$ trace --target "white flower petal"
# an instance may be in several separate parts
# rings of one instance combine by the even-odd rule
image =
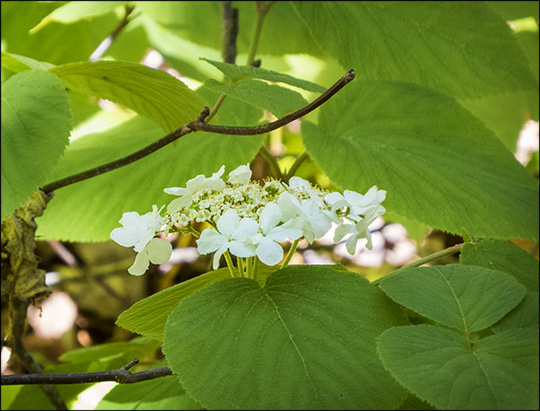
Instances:
[[[245,164],[247,165],[242,165],[238,167],[234,170],[229,173],[228,182],[232,184],[248,184],[250,179],[252,175],[252,172],[249,167],[249,163]]]
[[[280,262],[283,258],[283,250],[281,246],[277,243],[268,238],[263,238],[261,242],[258,245],[256,251],[257,256],[260,260],[260,261],[269,266],[275,265]]]
[[[259,229],[259,225],[255,219],[249,218],[243,218],[239,223],[237,227],[232,234],[230,238],[238,241],[242,242],[249,238],[254,236],[258,233]]]
[[[240,222],[240,218],[237,213],[235,209],[229,209],[221,216],[217,222],[217,227],[218,231],[222,234],[229,240],[232,236],[232,235],[237,228]]]
[[[213,259],[213,268],[214,270],[218,268],[219,266],[220,257],[228,250],[228,243],[226,243],[215,252]]]
[[[175,195],[179,195],[177,196],[183,195],[186,193],[190,193],[188,192],[190,191],[185,188],[175,187],[171,187],[169,188],[165,188],[163,191],[168,194]]]
[[[276,203],[268,203],[263,209],[260,213],[259,218],[259,222],[261,230],[264,234],[266,234],[281,221],[282,216],[280,206]]]
[[[230,241],[229,244],[229,249],[232,254],[238,257],[243,257],[241,258],[250,257],[256,255],[256,248],[257,248],[254,244],[237,241]]]
[[[201,234],[200,238],[196,241],[197,245],[198,252],[202,255],[211,253],[217,250],[228,242],[226,238],[215,230],[216,229],[206,228]]]

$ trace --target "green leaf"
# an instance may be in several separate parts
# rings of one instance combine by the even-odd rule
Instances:
[[[345,69],[353,68],[361,80],[387,80],[408,82],[424,86],[458,98],[482,97],[503,92],[536,89],[538,85],[512,32],[504,20],[485,3],[475,2],[406,2],[293,2],[294,6],[322,47],[329,54],[335,57]]]
[[[514,92],[491,96],[480,99],[468,100],[459,101],[461,105],[484,122],[504,144],[510,152],[515,153],[517,146],[517,142],[521,131],[526,119],[529,106],[527,96],[523,91]]]
[[[539,292],[529,292],[518,306],[504,317],[503,319],[493,326],[493,330],[495,333],[509,329],[520,328],[526,328],[530,327],[538,330],[539,320]]]
[[[71,127],[71,115],[67,94],[58,78],[46,71],[30,71],[16,74],[2,85],[1,126],[2,135],[1,144],[1,188],[1,220],[11,214],[35,191],[46,182],[53,168],[61,156],[67,144]]]
[[[395,275],[383,278],[380,285],[381,289],[391,298],[398,303],[424,316],[447,326],[469,333],[487,328],[499,320],[519,303],[525,297],[526,289],[511,276],[505,273],[480,267],[456,265],[439,266],[412,268]]]
[[[178,376],[187,393],[208,409],[383,409],[397,407],[406,394],[383,369],[375,354],[375,339],[388,327],[405,323],[402,314],[380,291],[359,275],[325,266],[289,266],[270,275],[263,289],[256,281],[244,278],[237,278],[220,281],[185,298],[169,316],[165,329],[163,349],[170,367]]]
[[[183,137],[176,142],[130,165],[55,191],[55,201],[51,202],[44,214],[39,220],[37,234],[45,238],[53,238],[71,241],[108,241],[111,230],[119,226],[118,222],[124,212],[136,211],[142,214],[149,212],[154,204],[161,206],[170,203],[175,197],[162,192],[164,188],[185,186],[186,182],[199,174],[211,175],[225,164],[227,172],[254,159],[265,136],[226,136],[209,133],[192,133]],[[73,141],[55,170],[49,182],[104,164],[134,152],[163,137],[163,132],[152,122],[142,117],[137,117],[107,131],[83,136]],[[251,106],[230,99],[223,103],[220,109],[220,117],[225,125],[256,125],[262,113]]]
[[[487,239],[474,244],[468,243],[463,246],[460,256],[460,263],[466,265],[479,266],[505,272],[512,275],[530,291],[539,291],[539,262],[530,254],[516,245],[508,241]]]
[[[115,386],[104,396],[95,409],[98,410],[201,410],[200,406],[186,394],[176,376],[168,376],[157,379],[144,381],[133,384],[120,384]]]
[[[392,82],[365,82],[354,80],[320,108],[318,125],[308,122],[301,123],[303,140],[310,155],[331,180],[343,187],[364,193],[374,184],[388,192],[384,205],[391,211],[441,230],[457,233],[463,232],[463,228],[477,236],[499,238],[517,237],[530,239],[538,238],[538,184],[504,146],[480,121],[450,98],[421,87]]]
[[[495,10],[506,20],[513,20],[528,17],[530,16],[538,18],[539,14],[539,6],[537,1],[487,1],[488,4]]]
[[[183,299],[204,288],[216,282],[221,281],[230,277],[230,273],[228,268],[222,268],[201,275],[197,277],[170,287],[137,302],[119,316],[116,322],[117,325],[129,331],[153,338],[159,341],[163,341],[163,335],[165,324],[169,315]],[[264,283],[265,280],[270,273],[280,268],[278,267],[267,267],[261,265],[258,276],[258,280]]]
[[[110,61],[73,63],[59,66],[49,70],[62,79],[64,87],[83,93],[110,100],[123,105],[152,120],[168,133],[197,118],[204,106],[208,106],[207,102],[195,92],[191,90],[182,82],[164,71],[153,69],[143,65],[134,63]]]
[[[33,34],[40,30],[45,26],[52,22],[57,22],[67,24],[76,22],[82,19],[86,19],[104,14],[105,14],[126,3],[126,1],[70,1],[56,9],[42,20],[41,22],[30,30],[30,33]]]
[[[1,65],[7,69],[16,72],[20,72],[33,69],[34,70],[47,70],[55,66],[51,64],[46,62],[37,61],[31,58],[15,54],[13,54],[2,51],[1,54]]]
[[[213,79],[208,79],[203,83],[204,87],[216,92],[224,93],[237,100],[245,102],[259,108],[264,109],[269,111],[277,117],[280,118],[307,105],[307,102],[300,93],[277,85],[270,85],[264,82],[256,80],[245,80],[228,85],[222,84]]]
[[[492,409],[496,410],[515,409],[538,409],[538,331],[527,329],[510,330],[484,338],[472,344],[463,336],[453,331],[429,325],[420,325],[392,328],[384,332],[378,340],[377,348],[384,365],[400,383],[417,396],[440,409]]]
[[[189,280],[165,289],[137,302],[119,316],[116,322],[117,325],[129,331],[153,338],[162,342],[164,328],[168,317],[173,310],[183,299],[203,288],[212,284],[230,277],[229,268],[223,268],[218,270],[212,271]]]
[[[232,81],[241,77],[246,77],[260,79],[275,82],[280,82],[304,89],[313,92],[322,93],[327,90],[320,85],[288,75],[273,71],[257,67],[233,64],[221,62],[204,58],[201,59],[211,64],[223,72],[228,79]]]

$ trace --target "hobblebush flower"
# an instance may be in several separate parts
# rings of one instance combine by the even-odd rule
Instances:
[[[134,275],[141,275],[147,270],[149,263],[162,264],[170,258],[171,246],[167,241],[153,237],[158,233],[188,232],[198,236],[197,247],[200,254],[214,253],[212,267],[218,269],[220,258],[224,255],[232,275],[256,276],[257,262],[274,266],[284,259],[284,251],[280,243],[288,239],[294,242],[288,255],[293,252],[299,240],[303,238],[312,243],[326,234],[335,222],[337,226],[334,238],[336,244],[349,234],[346,245],[349,253],[354,254],[359,239],[367,239],[366,248],[372,249],[369,225],[386,211],[381,202],[385,200],[386,192],[373,187],[364,195],[347,189],[342,193],[325,191],[298,177],[292,177],[287,184],[271,179],[261,182],[250,182],[252,174],[248,164],[238,167],[230,172],[226,181],[222,177],[225,171],[224,165],[210,177],[199,175],[187,182],[185,187],[172,187],[163,189],[166,193],[178,196],[169,203],[164,212],[154,204],[153,211],[141,216],[135,212],[125,212],[119,222],[124,226],[111,231],[111,238],[122,246],[133,247],[138,253],[134,264],[128,271]],[[199,234],[191,226],[192,222],[207,223],[208,227]],[[231,253],[239,259],[238,272],[232,265]]]

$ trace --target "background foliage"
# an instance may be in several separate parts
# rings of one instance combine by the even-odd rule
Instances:
[[[256,55],[263,67],[252,67],[248,58],[259,18],[254,2],[233,2],[240,12],[236,64],[222,63],[221,2],[94,2],[2,2],[2,248],[7,237],[3,222],[41,186],[130,154],[196,118],[204,106],[212,107],[222,92],[228,95],[212,123],[236,126],[258,125],[304,107],[351,68],[357,78],[316,111],[306,116],[299,127],[285,127],[267,136],[229,136],[196,132],[126,167],[57,190],[37,224],[38,250],[48,271],[58,271],[63,281],[56,286],[74,297],[90,331],[92,320],[105,336],[93,333],[94,345],[83,349],[72,334],[59,361],[42,359],[50,373],[78,373],[119,368],[136,356],[145,359],[139,367],[155,369],[163,358],[177,376],[112,388],[99,405],[99,409],[168,409],[221,408],[330,409],[449,408],[538,409],[538,261],[520,245],[538,255],[538,151],[523,166],[514,155],[524,123],[538,121],[538,2],[275,2],[265,18]],[[406,269],[381,277],[399,267],[386,265],[371,272],[340,259],[346,266],[293,266],[263,271],[257,280],[229,278],[226,270],[209,271],[208,258],[174,263],[136,279],[126,274],[133,253],[105,242],[124,211],[146,212],[171,200],[162,188],[179,187],[198,174],[210,175],[225,164],[226,172],[251,161],[257,179],[274,173],[259,152],[268,148],[282,170],[289,169],[300,152],[309,155],[296,174],[327,187],[364,192],[374,185],[387,191],[387,220],[403,224],[420,245],[429,230],[466,240],[459,258],[446,265]],[[51,405],[37,386],[2,387],[2,409],[47,408]],[[128,7],[133,7],[129,21],[98,62],[88,59],[124,16]],[[65,243],[76,262],[60,265],[50,246]],[[87,385],[59,386],[60,395],[71,405]],[[158,70],[146,66],[152,49],[163,56]],[[193,244],[186,235],[174,239],[177,250]],[[143,336],[137,338],[113,324]]]

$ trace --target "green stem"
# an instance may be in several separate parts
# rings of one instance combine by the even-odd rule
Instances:
[[[229,252],[227,250],[224,254],[229,270],[232,277],[237,277],[235,274],[235,268],[231,257]]]
[[[286,257],[281,267],[281,269],[286,268],[292,257],[292,256],[296,250],[298,244],[300,240],[301,239],[298,239],[294,241]]]
[[[279,165],[276,158],[264,144],[261,146],[260,153],[262,154],[273,169],[276,174],[276,178],[279,180],[284,180],[284,176],[279,167]]]
[[[245,277],[244,259],[239,257],[237,258],[238,264],[238,272],[240,277]]]
[[[308,151],[305,151],[296,158],[295,161],[289,170],[286,174],[283,180],[286,183],[288,183],[291,177],[295,175],[296,172],[304,160],[306,160],[309,156],[307,152]]]
[[[252,278],[253,272],[253,257],[248,257],[246,263],[246,277],[248,278]]]
[[[465,244],[466,243],[461,243],[440,251],[432,254],[400,268],[385,276],[373,281],[373,284],[378,284],[384,279],[395,275],[399,273],[408,269],[418,267],[425,264],[438,259],[445,256],[454,254],[460,251]]]
[[[270,9],[276,1],[271,1],[267,3],[263,1],[257,1],[256,3],[257,19],[255,25],[254,32],[247,59],[247,65],[252,65],[255,59],[259,41],[262,30],[263,23],[266,16]]]
[[[257,280],[258,271],[259,267],[259,259],[256,255],[254,259],[253,270],[253,277],[252,275],[253,280]]]

